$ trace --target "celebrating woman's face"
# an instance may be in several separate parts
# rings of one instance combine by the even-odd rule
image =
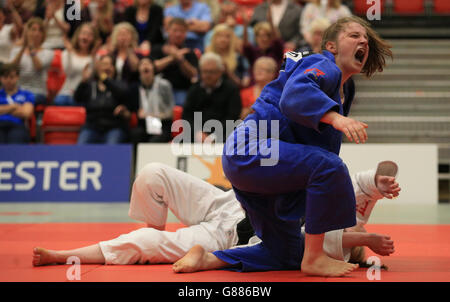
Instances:
[[[231,40],[231,33],[228,31],[224,31],[217,33],[215,36],[215,40],[216,48],[221,49],[226,49],[229,47]]]
[[[36,23],[34,23],[28,28],[27,33],[27,37],[28,43],[32,45],[33,46],[37,46],[43,43],[43,37],[44,36],[40,25]]]
[[[90,27],[86,25],[80,29],[80,31],[78,37],[78,41],[80,48],[84,49],[88,49],[92,44],[94,41],[94,33]]]

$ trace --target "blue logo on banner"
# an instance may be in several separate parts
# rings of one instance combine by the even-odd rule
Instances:
[[[0,146],[0,202],[24,201],[28,202],[37,201],[69,201],[94,202],[99,201],[112,202],[129,200],[129,193],[131,166],[131,145],[93,145],[79,146],[75,145],[65,146],[27,146],[11,145],[9,146]]]

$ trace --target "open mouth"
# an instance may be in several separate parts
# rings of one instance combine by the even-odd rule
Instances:
[[[363,62],[365,55],[365,49],[361,48],[359,49],[358,49],[355,55],[355,59],[361,63]]]

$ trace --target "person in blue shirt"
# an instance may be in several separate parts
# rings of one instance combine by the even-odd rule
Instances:
[[[387,57],[392,57],[391,46],[380,38],[367,22],[356,16],[339,19],[326,30],[323,37],[321,54],[315,54],[302,58],[301,53],[287,52],[284,67],[277,79],[266,85],[253,107],[255,112],[249,115],[228,138],[224,147],[222,160],[224,173],[231,183],[237,198],[246,212],[257,235],[263,242],[253,246],[206,253],[200,246],[196,246],[173,266],[174,272],[189,272],[226,267],[242,271],[281,270],[300,270],[308,275],[327,276],[343,276],[356,269],[357,265],[330,258],[323,250],[324,232],[356,226],[355,201],[351,180],[347,167],[339,156],[342,133],[351,141],[363,144],[367,139],[366,124],[346,116],[350,107],[343,93],[343,85],[354,74],[363,73],[369,77],[375,72],[383,70]],[[301,218],[306,222],[305,236],[301,234]]]
[[[176,18],[181,18],[185,20],[188,25],[188,32],[186,38],[186,43],[189,48],[194,49],[199,49],[202,53],[204,50],[204,36],[211,28],[213,21],[211,15],[211,11],[208,5],[194,0],[180,0],[178,4],[167,7],[164,11],[164,25],[166,30],[171,19]]]
[[[0,91],[0,144],[25,144],[30,142],[29,130],[25,122],[34,114],[34,105],[35,99],[33,93],[29,91],[20,89],[18,85],[19,75],[19,68],[15,65],[3,65],[1,71],[1,82],[3,87]]]

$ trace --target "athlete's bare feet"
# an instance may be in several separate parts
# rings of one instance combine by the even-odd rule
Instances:
[[[44,248],[37,247],[33,249],[33,260],[32,262],[33,266],[39,266],[53,264],[65,264],[65,257],[60,256],[56,251],[48,250],[44,249]]]
[[[221,260],[211,253],[208,253],[201,245],[197,245],[192,247],[185,256],[173,264],[173,271],[176,273],[188,273],[200,271],[205,270],[210,270],[222,268],[228,266],[229,264]]]
[[[304,257],[301,264],[301,270],[308,275],[330,277],[339,277],[344,276],[348,274],[357,268],[358,268],[358,264],[352,264],[337,260],[331,258],[324,253],[314,258]]]

